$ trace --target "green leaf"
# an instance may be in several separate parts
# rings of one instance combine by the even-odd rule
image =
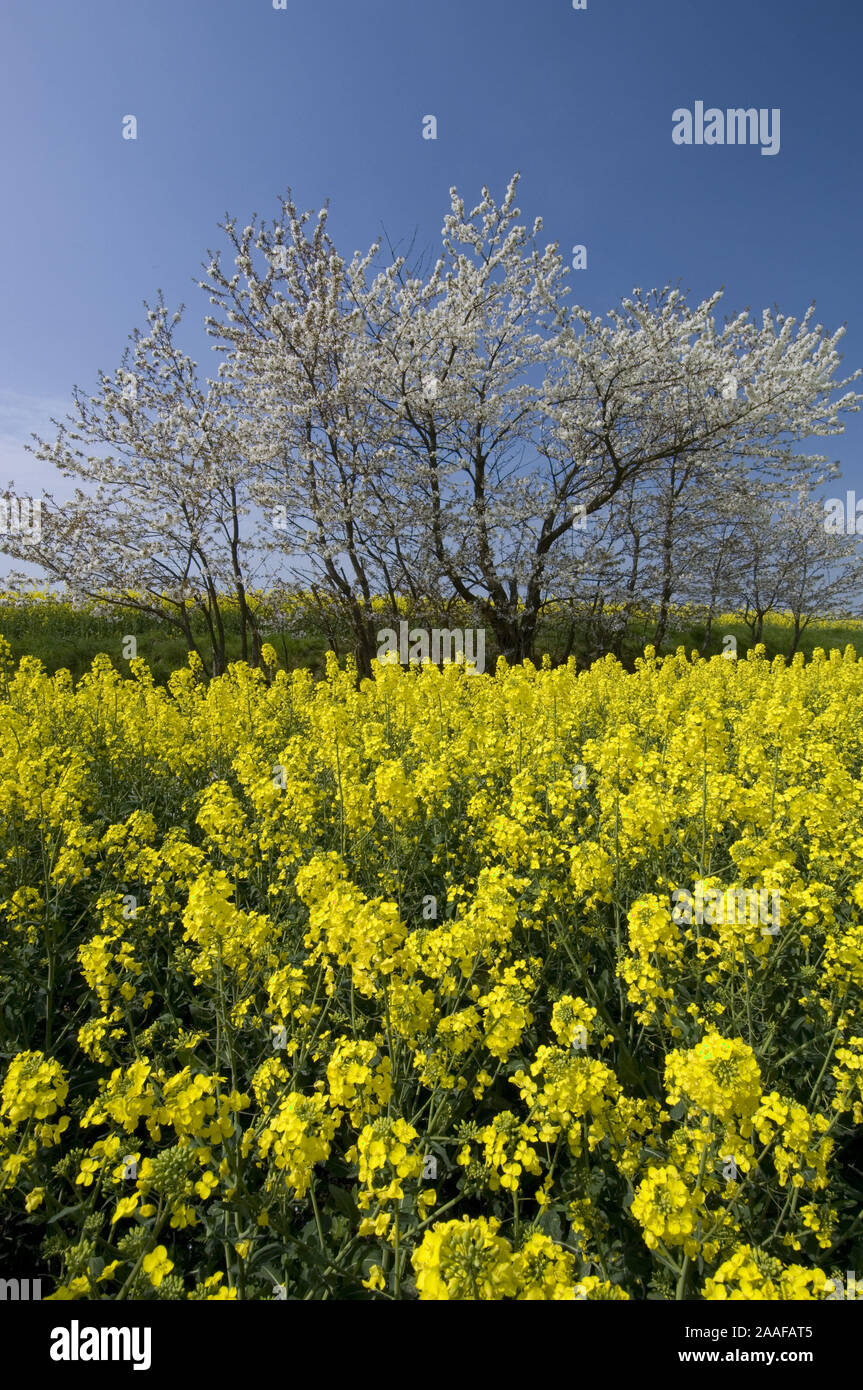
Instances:
[[[62,1209],[54,1215],[49,1218],[45,1224],[52,1224],[67,1216],[75,1215],[81,1211],[85,1204],[85,1200],[73,1206],[68,1206]]]
[[[360,1214],[352,1194],[344,1189],[330,1182],[328,1186],[329,1195],[336,1208],[354,1224],[359,1224]]]

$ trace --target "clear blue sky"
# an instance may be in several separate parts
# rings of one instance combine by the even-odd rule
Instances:
[[[7,0],[0,21],[4,77],[0,87],[2,330],[0,337],[0,489],[12,478],[21,494],[55,483],[51,471],[21,450],[30,430],[49,431],[48,416],[66,409],[72,384],[93,390],[98,368],[115,369],[131,329],[143,321],[142,303],[162,287],[170,306],[186,301],[190,326],[211,308],[192,282],[208,249],[224,245],[216,224],[228,210],[243,222],[255,211],[270,220],[288,184],[302,209],[331,200],[331,233],[345,255],[366,246],[385,228],[395,242],[416,235],[417,251],[434,245],[454,182],[471,207],[485,184],[501,195],[513,170],[522,170],[519,203],[526,219],[544,217],[544,239],[588,247],[588,270],[572,273],[573,298],[602,313],[631,289],[681,281],[698,299],[725,285],[724,310],[773,307],[800,317],[814,297],[819,321],[832,329],[847,321],[844,368],[862,366],[860,61],[863,54],[863,5],[857,0],[591,0],[583,12],[560,0],[289,0],[285,12],[259,0]],[[771,158],[754,147],[680,147],[671,142],[672,111],[701,101],[715,107],[781,108],[781,150]],[[847,484],[863,492],[863,415],[849,417],[845,436],[819,445],[841,461]],[[217,366],[204,335],[193,332],[182,342],[210,375]],[[422,139],[422,117],[437,116],[438,140]],[[122,139],[122,119],[137,116],[138,140]]]

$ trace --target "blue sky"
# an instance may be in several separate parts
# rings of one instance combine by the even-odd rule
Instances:
[[[5,0],[0,27],[6,74],[0,89],[0,138],[5,214],[0,223],[3,286],[0,343],[0,488],[13,479],[20,495],[56,485],[54,474],[22,451],[31,429],[51,434],[49,416],[66,410],[73,384],[93,390],[98,367],[111,372],[158,288],[189,307],[186,347],[211,376],[218,361],[195,324],[211,307],[193,283],[207,250],[225,245],[216,224],[225,215],[274,217],[278,195],[290,186],[299,207],[316,209],[330,197],[332,235],[345,255],[365,247],[385,229],[394,242],[433,248],[454,183],[472,207],[484,183],[501,196],[514,169],[522,172],[518,201],[525,218],[544,217],[544,240],[588,246],[588,269],[572,273],[572,298],[602,313],[633,288],[680,282],[697,300],[724,285],[726,312],[774,307],[799,317],[814,297],[819,321],[832,330],[846,321],[844,370],[863,366],[859,66],[863,42],[863,5],[855,0],[588,0],[584,12],[562,0],[288,0],[284,12],[262,0]],[[702,99],[707,106],[781,109],[781,150],[771,158],[754,146],[679,147],[672,142],[672,112]],[[841,462],[847,485],[863,492],[863,415],[847,417],[846,435],[819,445]],[[422,139],[422,120],[436,115],[438,140]],[[122,121],[137,117],[138,140],[122,139]]]

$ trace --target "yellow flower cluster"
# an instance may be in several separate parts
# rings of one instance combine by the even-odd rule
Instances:
[[[809,1301],[823,1297],[827,1280],[823,1271],[795,1265],[783,1266],[781,1261],[768,1255],[763,1251],[743,1244],[719,1266],[713,1277],[706,1280],[703,1295],[708,1301],[786,1301]]]
[[[304,1196],[308,1190],[315,1165],[328,1157],[332,1139],[338,1126],[339,1117],[328,1110],[326,1098],[321,1093],[308,1096],[290,1091],[279,1104],[276,1112],[263,1128],[258,1140],[258,1152],[263,1160],[272,1152],[272,1163],[279,1172],[279,1178],[274,1174],[270,1182],[285,1181],[298,1197]]]
[[[9,1065],[0,1093],[0,1193],[9,1181],[14,1183],[40,1147],[49,1148],[57,1144],[71,1122],[69,1114],[61,1115],[55,1123],[50,1123],[51,1118],[61,1109],[68,1095],[69,1085],[62,1067],[58,1062],[37,1051],[19,1052]]]
[[[480,1217],[439,1223],[427,1233],[412,1256],[420,1300],[467,1300],[572,1301],[578,1299],[628,1299],[625,1290],[591,1275],[577,1281],[574,1255],[540,1232],[530,1233],[516,1251],[507,1239],[499,1235],[500,1221]]]

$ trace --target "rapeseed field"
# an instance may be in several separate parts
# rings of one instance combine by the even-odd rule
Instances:
[[[330,657],[325,679],[282,671],[268,646],[263,671],[238,662],[209,682],[195,656],[162,687],[141,658],[124,677],[102,656],[79,682],[0,648],[0,1222],[23,1262],[54,1274],[52,1299],[790,1300],[834,1297],[847,1266],[860,1268],[863,1179],[863,662],[852,649],[768,661],[758,647],[743,660],[646,653],[630,673],[610,656],[590,668],[523,665],[480,675],[458,664],[417,669],[377,663],[371,681]]]

